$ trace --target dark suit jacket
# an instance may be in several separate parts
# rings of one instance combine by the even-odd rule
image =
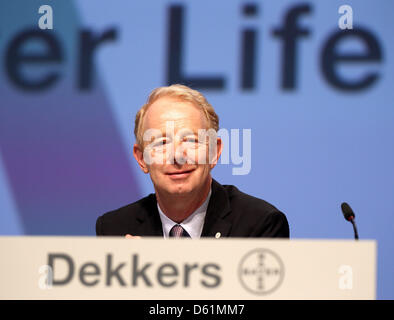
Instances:
[[[222,185],[212,179],[212,194],[209,202],[201,237],[214,237],[218,231],[222,237],[289,237],[289,226],[285,215],[273,206],[265,201],[246,194],[238,190],[235,186],[229,185]],[[121,236],[128,234],[135,236],[163,236],[162,226],[157,206],[155,194],[150,195],[138,201],[105,214],[98,218],[96,224],[96,235]]]

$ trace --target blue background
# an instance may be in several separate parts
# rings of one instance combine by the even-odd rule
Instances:
[[[347,201],[355,211],[361,239],[376,239],[378,243],[378,299],[394,299],[394,104],[394,60],[393,21],[394,3],[390,1],[220,1],[216,0],[184,1],[49,1],[54,13],[54,30],[44,30],[56,39],[62,55],[61,62],[28,64],[19,67],[23,77],[34,81],[54,71],[59,78],[47,89],[34,91],[22,89],[10,79],[7,69],[7,53],[13,40],[24,30],[37,30],[41,1],[1,1],[0,11],[0,235],[40,234],[55,235],[94,235],[95,218],[100,214],[132,202],[153,191],[150,178],[141,172],[132,156],[134,116],[153,88],[167,84],[167,58],[169,6],[182,5],[184,14],[184,38],[182,70],[185,76],[220,76],[226,79],[224,89],[202,90],[219,115],[221,129],[252,129],[251,173],[244,175],[233,175],[232,170],[236,165],[219,164],[212,172],[214,178],[223,184],[233,184],[243,191],[271,202],[287,215],[291,228],[291,238],[348,239],[353,237],[351,226],[343,218],[340,208],[342,202]],[[338,8],[343,4],[352,5],[354,27],[368,30],[378,42],[382,57],[380,62],[357,62],[338,65],[338,71],[342,79],[355,81],[370,73],[377,73],[379,78],[370,86],[360,91],[345,91],[332,86],[323,76],[320,63],[323,47],[333,33],[338,32]],[[297,38],[296,86],[292,91],[281,88],[283,40],[273,35],[273,30],[284,26],[286,11],[300,4],[309,4],[311,12],[298,17],[298,26],[308,30],[310,36]],[[81,30],[90,30],[97,37],[111,28],[116,29],[116,39],[100,44],[95,51],[91,87],[83,91],[78,86]],[[242,31],[248,28],[256,31],[256,47],[255,88],[244,91],[240,85]],[[340,52],[365,53],[367,49],[361,40],[343,40],[338,48]],[[45,54],[47,47],[40,41],[27,41],[22,52]],[[242,11],[245,3],[255,4],[258,13],[247,17]]]

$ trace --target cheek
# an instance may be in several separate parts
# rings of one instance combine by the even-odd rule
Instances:
[[[195,170],[195,174],[191,180],[191,182],[195,185],[200,185],[204,183],[209,175],[210,171],[210,169],[209,165],[203,164],[205,165],[198,165],[198,167],[196,171]]]
[[[174,162],[174,153],[171,145],[167,146],[169,147],[163,148],[152,148],[149,150],[144,151],[144,161],[153,168],[154,166],[157,170],[161,170],[160,167],[161,166],[168,164],[173,164]]]
[[[151,176],[152,181],[157,182],[161,181],[162,180],[164,175],[161,173],[163,172],[162,167],[161,165],[153,164],[149,167],[150,178]]]
[[[209,163],[208,150],[206,146],[201,146],[197,148],[191,148],[187,150],[187,155],[188,163],[193,164],[207,164]]]

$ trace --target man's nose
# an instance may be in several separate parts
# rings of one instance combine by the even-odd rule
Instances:
[[[174,157],[175,163],[182,165],[186,163],[187,161],[187,151],[183,144],[183,141],[176,141],[174,146],[175,148]]]

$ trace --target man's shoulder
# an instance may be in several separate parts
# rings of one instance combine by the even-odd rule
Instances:
[[[280,212],[275,206],[268,202],[260,198],[251,195],[241,191],[234,185],[223,185],[223,187],[226,191],[231,206],[233,210],[236,209],[241,209],[245,213],[249,212],[253,212],[254,214],[276,212]]]
[[[264,200],[241,191],[236,187],[232,185],[222,185],[227,195],[231,213],[229,217],[232,221],[232,227],[231,236],[238,237],[278,237],[289,238],[289,225],[285,214],[279,210],[272,204]]]
[[[107,220],[112,220],[114,219],[119,220],[126,219],[130,219],[130,217],[135,216],[150,205],[152,205],[152,201],[155,195],[151,194],[134,202],[123,206],[113,210],[107,212],[100,216],[100,218]]]

